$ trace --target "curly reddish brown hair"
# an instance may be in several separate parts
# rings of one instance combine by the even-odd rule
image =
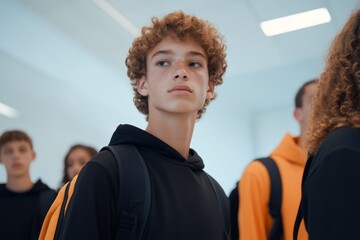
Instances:
[[[315,153],[326,136],[335,129],[344,126],[351,126],[356,128],[360,128],[360,40],[360,8],[353,13],[339,34],[335,38],[329,50],[325,69],[320,77],[317,94],[314,99],[312,109],[312,113],[309,120],[306,144],[306,148],[310,154]]]
[[[226,60],[226,47],[222,36],[213,25],[206,21],[200,19],[194,16],[188,15],[180,11],[168,14],[160,20],[154,16],[152,19],[152,26],[146,26],[142,28],[141,36],[135,39],[129,51],[125,62],[128,69],[127,74],[131,81],[134,92],[134,96],[133,100],[138,110],[148,117],[149,112],[148,103],[148,98],[139,94],[136,88],[136,81],[142,77],[146,77],[147,69],[146,62],[147,54],[153,49],[166,37],[170,35],[182,40],[190,38],[196,41],[204,50],[207,55],[207,59],[209,79],[209,83],[215,86],[222,84],[223,80],[223,74],[225,73],[227,65]],[[198,111],[198,120],[205,111],[206,107],[214,97],[204,103],[203,108]]]

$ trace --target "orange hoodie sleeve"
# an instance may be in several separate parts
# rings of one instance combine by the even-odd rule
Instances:
[[[244,171],[239,184],[239,195],[240,203],[238,216],[239,232],[240,239],[255,240],[266,240],[272,224],[272,220],[268,208],[268,204],[270,193],[270,179],[267,171],[264,165],[258,161],[252,161]]]

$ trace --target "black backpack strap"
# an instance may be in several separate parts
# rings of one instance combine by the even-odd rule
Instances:
[[[138,150],[134,145],[121,145],[108,146],[102,149],[107,149],[112,153],[116,160],[118,166],[119,172],[119,208],[118,210],[120,219],[116,239],[143,239],[148,216],[150,211],[151,199],[151,189],[150,178],[147,166],[144,160]]]
[[[303,199],[301,198],[299,206],[298,211],[294,225],[293,232],[293,239],[296,240],[297,240],[299,228],[302,220],[304,216],[303,209]],[[311,155],[309,156],[304,169],[302,181],[302,188],[308,175],[312,161],[313,161],[314,155]]]
[[[239,234],[238,219],[239,203],[239,199],[238,186],[239,182],[237,182],[235,187],[231,192],[229,195],[230,209],[230,218],[231,226],[230,231],[231,235],[231,239],[235,239],[235,240],[239,239]]]
[[[223,197],[221,196],[226,196],[223,190],[219,184],[209,175],[206,172],[206,175],[212,187],[213,191],[215,195],[221,210],[221,214],[224,220],[223,223],[224,231],[225,229],[224,238],[226,240],[230,240],[230,214],[229,203],[227,197]]]
[[[61,231],[62,225],[64,221],[65,215],[65,208],[67,203],[68,197],[69,188],[71,183],[71,181],[69,181],[66,187],[64,195],[64,200],[63,198],[62,204],[60,210],[59,217],[57,223],[56,229],[54,237],[54,240],[59,240],[60,238]]]
[[[301,199],[298,211],[294,225],[293,232],[293,240],[297,240],[298,234],[298,233],[302,219],[303,219],[302,205],[302,201]]]
[[[277,166],[274,160],[269,157],[257,159],[257,160],[264,164],[264,165],[268,171],[270,178],[270,185],[271,183],[270,191],[269,210],[271,215],[273,219],[273,225],[270,232],[269,237],[270,240],[281,240],[283,233],[283,228],[281,212],[282,198],[282,188],[281,177]]]

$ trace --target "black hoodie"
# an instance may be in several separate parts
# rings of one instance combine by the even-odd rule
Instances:
[[[5,184],[0,184],[0,240],[24,240],[29,239],[33,240],[38,239],[38,237],[45,214],[52,203],[56,195],[56,192],[43,183],[39,179],[30,190],[25,192],[14,192],[7,189]]]
[[[206,175],[203,162],[199,155],[191,148],[189,158],[186,159],[174,149],[159,139],[145,131],[129,125],[120,125],[111,138],[110,145],[123,144],[132,144],[137,146],[148,167],[151,181],[151,207],[148,222],[146,239],[157,240],[222,240],[224,235],[224,220],[218,202]],[[115,239],[117,225],[118,221],[116,212],[118,203],[119,187],[118,169],[115,160],[108,151],[102,151],[84,167],[79,175],[67,213],[62,235],[63,239]],[[222,198],[226,198],[225,192],[223,194]]]

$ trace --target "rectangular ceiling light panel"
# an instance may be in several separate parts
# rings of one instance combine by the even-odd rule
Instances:
[[[270,20],[261,22],[260,26],[262,30],[266,36],[272,36],[309,27],[326,23],[331,21],[331,17],[326,7],[300,13]]]
[[[4,115],[5,116],[11,118],[15,118],[19,116],[18,111],[11,107],[7,105],[0,102],[0,114]]]

